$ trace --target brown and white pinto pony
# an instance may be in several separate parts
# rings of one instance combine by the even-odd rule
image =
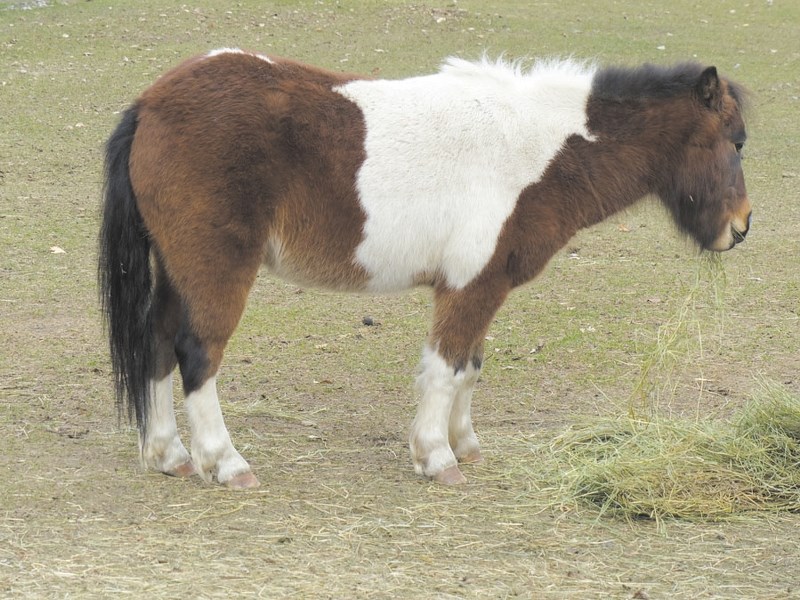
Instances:
[[[469,412],[488,326],[509,292],[535,277],[575,233],[652,194],[661,200],[677,225],[703,249],[723,252],[745,239],[752,214],[739,158],[745,139],[741,87],[694,63],[671,67],[603,68],[566,61],[539,62],[525,72],[517,65],[449,59],[435,74],[399,80],[370,80],[236,49],[222,49],[191,59],[159,78],[125,113],[106,146],[106,181],[99,264],[100,295],[108,325],[118,401],[137,421],[143,465],[171,475],[195,474],[235,487],[254,487],[258,481],[231,442],[217,398],[216,379],[225,347],[240,319],[260,265],[298,284],[352,292],[385,293],[423,285],[433,288],[435,309],[418,379],[420,404],[410,432],[411,457],[417,473],[451,485],[465,480],[457,465],[482,459]],[[172,372],[179,365],[191,431],[191,455],[180,441],[173,409]]]

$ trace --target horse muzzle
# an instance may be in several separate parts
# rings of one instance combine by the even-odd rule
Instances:
[[[728,224],[728,227],[705,249],[718,252],[726,251],[731,249],[745,240],[751,226],[752,220],[752,210],[748,201],[746,202],[739,213],[734,213]]]

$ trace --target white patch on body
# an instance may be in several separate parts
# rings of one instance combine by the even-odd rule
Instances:
[[[480,273],[492,256],[503,224],[513,211],[521,191],[539,179],[571,134],[592,138],[586,126],[586,105],[595,71],[569,62],[538,65],[523,75],[519,68],[501,63],[477,63],[451,58],[437,74],[401,80],[353,81],[334,89],[358,105],[366,119],[366,159],[358,173],[357,188],[366,219],[363,239],[356,251],[356,259],[370,274],[368,291],[389,292],[409,288],[418,280],[434,274],[443,277],[451,288],[462,288]]]
[[[238,48],[228,48],[226,47],[213,50],[206,54],[207,58],[215,57],[220,55],[229,54],[237,54],[251,56],[261,59],[271,64],[275,64],[273,60],[267,56],[262,54],[244,51]]]
[[[250,471],[249,465],[234,448],[224,422],[216,390],[216,377],[211,377],[197,390],[189,394],[185,400],[192,434],[192,459],[198,472],[204,480],[210,481],[211,475],[215,472],[220,483],[225,483],[236,475]]]
[[[162,379],[150,381],[150,397],[148,411],[147,436],[144,440],[140,439],[141,458],[145,467],[167,473],[171,473],[190,460],[189,454],[183,445],[179,437],[174,410],[172,373]]]

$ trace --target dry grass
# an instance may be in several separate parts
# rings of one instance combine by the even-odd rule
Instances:
[[[656,417],[646,421],[622,418],[572,430],[560,436],[554,446],[555,453],[569,467],[564,481],[573,497],[598,506],[602,513],[630,519],[644,517],[659,520],[669,517],[694,520],[736,517],[756,511],[800,511],[800,401],[778,386],[769,385],[730,421],[714,420],[698,422]]]
[[[704,343],[707,336],[719,341],[724,336],[725,324],[724,301],[727,279],[723,261],[719,254],[702,253],[695,260],[696,271],[694,280],[674,314],[659,327],[652,347],[643,353],[639,375],[628,404],[628,416],[633,420],[657,416],[667,408],[676,395],[680,374],[691,365],[701,365],[704,357]],[[700,372],[697,379],[702,382],[704,378]],[[699,397],[703,392],[702,385],[699,390]]]
[[[800,400],[778,384],[764,382],[756,395],[733,418],[694,419],[674,418],[666,412],[675,400],[679,380],[689,365],[703,365],[705,337],[720,338],[724,336],[724,298],[726,282],[725,269],[718,255],[703,254],[699,256],[695,280],[675,312],[659,329],[653,348],[643,357],[641,371],[628,406],[627,416],[607,417],[584,427],[574,428],[556,438],[553,448],[555,456],[569,467],[564,480],[567,497],[598,506],[602,514],[627,518],[650,518],[660,522],[667,517],[693,520],[737,517],[756,511],[800,511]],[[699,386],[698,403],[702,400],[703,386]]]

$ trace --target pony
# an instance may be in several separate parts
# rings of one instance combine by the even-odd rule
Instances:
[[[746,137],[743,88],[718,74],[717,68],[688,63],[666,66],[607,67],[574,61],[539,61],[526,68],[506,61],[447,59],[435,73],[395,80],[365,78],[235,48],[225,48],[189,59],[162,76],[126,109],[105,147],[105,181],[98,268],[101,305],[108,333],[118,409],[136,422],[143,466],[175,476],[199,475],[234,488],[252,488],[260,483],[231,441],[218,400],[216,381],[225,348],[242,315],[250,289],[261,266],[297,284],[357,293],[389,293],[423,285],[433,289],[434,310],[417,380],[419,405],[409,433],[411,458],[416,473],[448,485],[466,481],[458,464],[483,460],[471,416],[472,394],[482,366],[483,342],[495,314],[511,290],[533,279],[578,230],[591,226],[649,195],[659,199],[678,228],[702,250],[726,251],[745,239],[752,216],[740,159]],[[179,366],[191,435],[191,454],[179,438],[173,407],[172,372]]]

